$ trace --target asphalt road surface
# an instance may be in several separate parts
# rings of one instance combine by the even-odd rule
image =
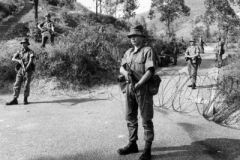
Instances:
[[[105,90],[96,92],[89,95],[76,95],[72,97],[66,95],[58,96],[36,95],[30,95],[29,101],[32,103],[28,105],[22,105],[22,94],[19,99],[19,105],[9,106],[4,105],[7,100],[11,99],[11,95],[0,95],[0,160],[137,160],[142,152],[144,146],[143,133],[143,128],[141,125],[141,117],[139,117],[139,138],[138,145],[141,152],[125,156],[118,156],[117,149],[124,146],[128,143],[128,133],[124,115],[125,106],[124,97],[120,92],[118,86],[112,86]],[[154,118],[155,138],[152,148],[152,160],[234,160],[240,159],[240,136],[239,131],[227,128],[208,121],[199,114],[187,114],[174,111],[166,102],[164,109],[157,103],[155,110]],[[209,47],[203,56],[203,63],[200,68],[199,74],[203,75],[209,71],[214,69],[214,55]],[[158,70],[164,80],[167,81],[166,74],[172,70],[176,70],[183,74],[186,70],[185,63],[183,58],[179,58],[178,66],[170,67]],[[189,95],[182,94],[177,98],[186,99]],[[171,99],[167,93],[165,99]],[[187,105],[193,109],[195,105]],[[193,94],[197,93],[198,88]]]

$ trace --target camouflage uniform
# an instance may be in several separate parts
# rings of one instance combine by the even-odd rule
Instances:
[[[22,67],[17,71],[16,81],[15,81],[13,89],[14,93],[13,92],[13,97],[17,99],[19,95],[21,87],[23,81],[25,81],[24,86],[24,97],[27,98],[29,96],[30,92],[30,85],[31,79],[33,72],[32,68],[30,67],[25,73]],[[26,67],[29,62],[30,58],[34,58],[34,53],[31,49],[27,48],[26,50],[22,49],[17,51],[14,55],[14,57],[18,59],[22,59],[23,61],[24,66]]]
[[[134,92],[131,85],[129,85],[127,94],[126,95],[126,116],[127,124],[129,132],[129,141],[134,141],[138,140],[137,131],[138,133],[138,120],[137,116],[138,114],[138,107],[139,107],[141,115],[143,122],[142,124],[144,128],[144,137],[145,141],[153,141],[154,137],[154,131],[152,119],[153,117],[153,96],[148,93],[148,90],[147,83],[145,83],[138,89]],[[128,70],[127,64],[131,69],[131,70],[142,76],[150,69],[154,72],[154,67],[155,57],[151,48],[149,47],[140,47],[135,53],[133,48],[129,49],[124,55],[121,65],[127,70]]]
[[[189,58],[188,59],[188,71],[190,76],[192,80],[192,84],[196,84],[197,76],[197,72],[198,66],[197,61],[197,57],[193,58],[195,59]],[[200,50],[199,47],[195,46],[189,46],[186,51],[186,54],[192,56],[190,55],[195,55],[196,53],[200,54]]]

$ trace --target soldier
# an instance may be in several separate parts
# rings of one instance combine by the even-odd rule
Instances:
[[[225,52],[224,47],[225,43],[223,39],[219,38],[219,41],[216,47],[217,51],[216,55],[216,59],[218,62],[218,67],[221,67],[222,65],[222,56]]]
[[[144,133],[145,147],[143,152],[139,159],[140,160],[151,160],[151,148],[152,142],[154,138],[154,131],[152,119],[153,117],[153,95],[149,94],[148,84],[148,80],[154,75],[155,69],[154,65],[155,57],[152,48],[144,45],[143,42],[144,38],[146,37],[143,32],[143,25],[139,25],[135,27],[132,27],[128,37],[133,45],[133,47],[126,51],[121,62],[120,73],[125,76],[126,80],[131,83],[127,84],[126,101],[126,115],[127,125],[129,133],[129,141],[128,145],[123,148],[119,148],[118,152],[120,155],[124,155],[132,153],[137,153],[139,150],[136,142],[138,139],[138,109],[139,107],[142,119],[142,124],[144,128]],[[136,73],[138,76],[137,78]]]
[[[50,40],[52,45],[54,44],[54,32],[55,34],[54,28],[54,24],[51,20],[51,18],[50,20],[51,16],[52,15],[48,14],[45,16],[46,20],[38,25],[38,27],[41,31],[42,35],[42,43],[41,47],[45,47],[45,45],[47,41],[48,38]]]
[[[19,96],[22,83],[23,81],[24,83],[24,103],[25,105],[28,104],[28,98],[30,91],[30,84],[32,75],[35,68],[34,67],[33,61],[34,57],[34,52],[28,47],[30,44],[28,39],[26,37],[24,40],[19,43],[22,45],[22,48],[15,53],[12,59],[12,61],[17,62],[18,64],[16,67],[17,71],[16,80],[14,84],[13,91],[14,91],[13,96],[13,100],[5,104],[8,105],[13,105],[18,104],[18,100],[17,99]]]
[[[187,49],[185,53],[185,57],[188,64],[188,70],[190,77],[192,80],[192,84],[190,85],[188,85],[188,87],[192,87],[192,89],[196,89],[197,70],[198,68],[198,58],[200,55],[200,50],[198,46],[196,46],[196,41],[193,39],[192,39],[188,42],[190,42],[190,46]]]
[[[173,65],[177,65],[177,60],[178,48],[177,43],[175,39],[176,38],[173,38],[171,43],[171,47],[173,47],[173,54],[172,52],[173,58]]]
[[[199,40],[201,52],[204,53],[204,45],[207,46],[205,42],[202,40],[202,36],[201,35]]]

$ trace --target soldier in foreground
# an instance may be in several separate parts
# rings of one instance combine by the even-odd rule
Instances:
[[[198,46],[196,46],[196,41],[193,39],[192,39],[188,42],[190,42],[190,46],[187,49],[185,53],[185,57],[188,64],[188,70],[192,83],[191,85],[188,85],[188,87],[192,87],[192,89],[196,89],[197,72],[199,64],[198,60],[200,55],[200,50]]]
[[[38,27],[41,31],[42,35],[42,43],[41,47],[45,47],[45,45],[47,41],[48,38],[50,40],[52,45],[54,44],[54,35],[55,31],[54,30],[54,24],[51,20],[51,16],[52,15],[48,14],[45,16],[46,20],[38,25]]]
[[[26,37],[24,40],[19,43],[22,45],[22,48],[15,53],[12,59],[12,61],[16,62],[18,63],[15,69],[17,70],[16,80],[13,87],[13,92],[14,90],[13,96],[13,100],[5,104],[8,105],[14,105],[18,104],[18,100],[17,100],[19,96],[22,83],[23,81],[24,83],[24,101],[23,101],[25,105],[28,104],[28,97],[30,93],[30,85],[31,79],[33,72],[35,69],[33,62],[34,56],[34,52],[28,47],[30,44],[28,39]]]
[[[155,71],[154,67],[155,57],[151,48],[151,47],[144,46],[143,41],[146,36],[144,35],[143,30],[143,25],[139,25],[135,27],[132,27],[130,32],[127,37],[130,38],[133,45],[133,47],[126,51],[121,62],[120,73],[125,76],[125,79],[130,82],[126,89],[126,115],[127,125],[129,133],[129,141],[128,145],[123,148],[119,149],[118,152],[120,155],[124,155],[132,153],[137,153],[139,150],[136,142],[138,139],[138,109],[139,107],[142,119],[142,124],[144,128],[144,133],[145,147],[143,152],[139,159],[140,160],[151,160],[151,148],[152,142],[154,138],[154,129],[152,120],[153,116],[153,96],[149,92],[148,85],[148,81],[153,75]],[[138,73],[139,77],[134,76],[132,73]]]

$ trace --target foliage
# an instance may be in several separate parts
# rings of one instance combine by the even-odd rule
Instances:
[[[128,19],[128,21],[131,17],[135,17],[136,14],[135,11],[139,6],[137,2],[137,0],[126,0],[124,4],[123,11],[124,15],[123,17],[124,19]]]
[[[225,0],[205,0],[205,3],[206,11],[204,15],[204,22],[205,20],[208,24],[212,24],[217,23],[219,29],[223,30],[225,33],[225,37],[226,37],[228,33],[232,31],[235,27],[239,27],[240,21],[240,20],[236,15],[235,11],[234,11],[229,3],[229,1]]]
[[[115,80],[115,76],[119,71],[119,63],[124,52],[130,47],[129,42],[124,32],[117,29],[112,25],[107,25],[103,26],[102,24],[94,22],[95,21],[88,21],[90,22],[81,23],[74,31],[70,31],[68,35],[61,37],[61,42],[55,48],[52,52],[52,54],[46,53],[39,53],[36,61],[37,65],[37,71],[39,76],[43,75],[51,77],[53,76],[58,78],[61,82],[69,82],[77,86],[92,86],[98,84],[104,84],[107,82]],[[101,27],[105,28],[102,33]]]
[[[12,26],[11,27],[7,32],[5,36],[5,39],[11,39],[17,37],[27,37],[28,35],[29,30],[28,25],[28,23],[18,23]]]
[[[181,16],[189,16],[190,14],[190,9],[189,7],[185,5],[185,1],[183,0],[169,0],[168,3],[165,3],[164,0],[152,0],[151,8],[149,12],[149,17],[150,19],[155,18],[155,12],[157,12],[161,13],[161,17],[158,19],[162,22],[164,22],[168,30],[169,37],[171,37],[174,31],[171,30],[171,29],[173,22]]]

